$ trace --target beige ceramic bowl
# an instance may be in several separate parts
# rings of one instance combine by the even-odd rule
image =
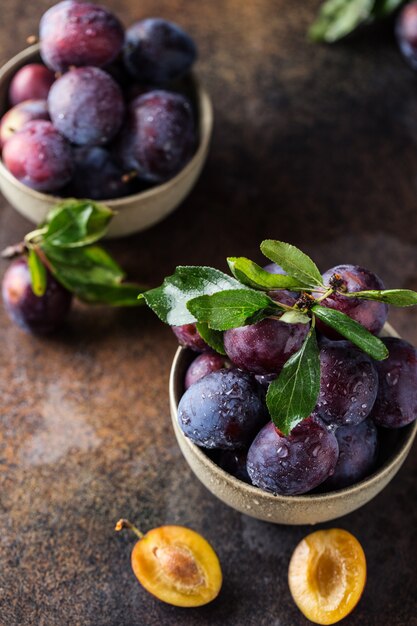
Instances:
[[[103,202],[117,212],[109,227],[108,237],[116,237],[126,235],[143,230],[157,223],[169,214],[185,199],[197,180],[207,157],[213,124],[213,115],[211,101],[206,91],[193,78],[193,86],[198,114],[199,146],[191,161],[176,176],[165,183],[133,195]],[[60,198],[33,190],[19,182],[4,166],[0,160],[0,190],[13,207],[31,221],[37,224],[42,222],[50,208],[58,202]],[[16,71],[25,64],[40,61],[39,45],[36,44],[19,53],[0,69],[0,116],[8,109],[7,94],[9,84]]]
[[[397,431],[397,441],[392,452],[375,473],[351,487],[328,493],[297,496],[277,496],[245,483],[227,473],[218,466],[197,446],[185,437],[178,425],[177,416],[177,407],[184,390],[183,383],[186,369],[196,355],[190,351],[180,347],[176,353],[172,366],[169,387],[170,403],[172,422],[178,444],[188,464],[199,479],[211,493],[236,510],[261,520],[282,524],[296,525],[301,524],[314,524],[338,518],[355,510],[367,503],[383,489],[397,473],[407,456],[417,432],[417,422]],[[387,324],[384,329],[384,335],[398,336],[392,327]]]

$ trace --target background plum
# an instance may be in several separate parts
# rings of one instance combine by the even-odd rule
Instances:
[[[43,65],[39,63],[32,63],[24,66],[16,72],[10,84],[9,91],[9,100],[11,105],[14,106],[26,100],[46,100],[51,86],[55,80],[55,76],[53,72]]]
[[[49,114],[46,100],[28,100],[18,104],[7,111],[0,120],[0,148],[4,145],[7,140],[16,132],[20,131],[27,122],[39,119],[49,121]]]
[[[193,113],[189,101],[182,95],[160,90],[155,90],[147,93],[135,99],[130,105],[128,119],[116,148],[118,157],[126,170],[136,171],[139,177],[150,182],[162,182],[172,177],[182,169],[192,156],[196,143],[196,133]]]
[[[120,129],[123,120],[124,110],[123,97],[119,87],[109,74],[95,67],[84,67],[82,68],[74,69],[65,74],[54,83],[49,93],[48,104],[51,119],[58,131],[70,141],[78,145],[102,145],[108,143]]]
[[[176,24],[160,18],[149,18],[134,23],[126,32],[124,55],[126,67],[133,76],[143,82],[156,83],[163,83],[177,78],[185,74],[194,62],[197,55],[196,47],[191,37]]]
[[[63,187],[71,178],[73,170],[71,147],[50,122],[39,120],[27,122],[21,130],[8,139],[3,149],[2,157],[5,165],[20,182],[38,191],[54,191]]]
[[[124,39],[124,30],[118,19],[109,11],[101,6],[76,0],[65,0],[53,6],[44,13],[40,22],[40,36],[41,56],[46,65],[55,71],[62,72],[73,66],[103,66],[112,61],[118,55],[122,48]]]
[[[53,278],[49,271],[47,275],[47,285],[45,294],[39,297],[34,294],[32,289],[29,270],[26,258],[22,257],[12,262],[4,276],[2,286],[2,295],[5,308],[11,320],[25,330],[42,334],[53,332],[63,323],[70,309],[72,298],[72,294]]]

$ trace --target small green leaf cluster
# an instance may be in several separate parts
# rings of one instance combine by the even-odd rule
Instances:
[[[223,332],[233,328],[255,323],[266,318],[273,318],[291,324],[309,324],[310,328],[302,347],[287,362],[278,377],[268,386],[267,405],[273,422],[284,434],[288,434],[298,423],[311,414],[316,404],[320,385],[320,361],[315,329],[316,319],[320,320],[377,360],[385,359],[388,355],[386,347],[380,339],[369,332],[360,324],[341,312],[325,307],[320,303],[332,294],[378,301],[398,306],[411,306],[417,304],[417,292],[404,289],[347,293],[336,285],[332,288],[324,284],[322,276],[313,260],[296,247],[284,242],[268,239],[261,244],[261,250],[266,257],[282,267],[287,275],[271,274],[252,261],[243,257],[229,257],[228,262],[233,277],[210,267],[179,266],[173,275],[166,278],[161,286],[143,293],[139,296],[166,324],[181,325],[195,322],[199,332],[208,345],[224,355]],[[270,297],[270,292],[289,289],[299,294],[292,305],[284,304]]]
[[[106,234],[110,220],[114,214],[107,206],[88,200],[75,200],[69,199],[58,204],[49,212],[44,223],[37,229],[27,234],[24,241],[25,248],[28,252],[28,262],[33,290],[36,296],[41,296],[45,293],[47,282],[47,269],[66,288],[82,301],[89,303],[98,303],[116,306],[136,306],[141,304],[137,297],[142,288],[138,285],[123,282],[126,275],[122,269],[104,249],[95,243]]]
[[[387,16],[394,11],[406,1],[404,0],[325,0],[320,9],[316,19],[309,29],[309,35],[312,40],[330,43],[337,41],[354,31],[359,26]]]

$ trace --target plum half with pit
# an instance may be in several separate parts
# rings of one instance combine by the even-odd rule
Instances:
[[[365,420],[371,411],[378,393],[378,375],[374,363],[369,356],[346,341],[335,341],[324,345],[320,351],[320,390],[316,407],[314,412],[327,423],[339,426],[355,425]]]
[[[125,41],[124,56],[125,65],[132,76],[143,82],[156,83],[162,83],[179,78],[187,72],[195,61],[197,54],[197,50],[193,40],[187,33],[176,24],[161,18],[148,18],[135,23],[127,29]]]
[[[123,47],[124,37],[124,30],[119,20],[109,11],[104,7],[88,2],[81,2],[77,0],[65,0],[53,6],[45,12],[40,21],[40,48],[42,59],[48,67],[57,72],[64,72],[72,66],[103,66],[114,60]]]
[[[11,105],[14,106],[27,100],[46,100],[51,86],[55,80],[55,74],[45,66],[39,63],[33,63],[24,66],[16,72],[10,84],[9,91],[9,100]]]
[[[389,352],[388,358],[382,361],[375,362],[379,379],[379,391],[371,415],[377,425],[386,428],[401,428],[411,423],[417,419],[417,350],[410,344],[404,340],[392,337],[382,339]]]
[[[164,182],[179,172],[190,159],[194,151],[197,139],[193,112],[189,100],[182,95],[162,90],[155,90],[138,97],[130,105],[127,122],[117,142],[115,150],[123,168],[127,170],[136,172],[139,178],[150,182],[159,183]]]
[[[47,284],[45,293],[41,296],[36,296],[32,289],[30,274],[27,261],[24,256],[12,262],[6,271],[2,284],[2,295],[5,308],[11,320],[23,329],[34,333],[45,334],[51,333],[61,326],[65,320],[70,309],[73,295],[61,285],[51,274],[47,271]]]
[[[38,191],[55,191],[62,188],[71,179],[73,172],[73,164],[71,148],[67,141],[61,135],[51,122],[40,120],[35,120],[25,124],[23,128],[7,140],[2,153],[3,162],[7,169],[22,183]]]
[[[242,369],[258,374],[279,373],[286,362],[292,355],[300,349],[309,331],[309,324],[288,324],[275,319],[268,318],[254,324],[227,330],[224,334],[224,344],[226,353],[233,364]]]
[[[385,303],[346,296],[339,293],[334,293],[321,302],[322,306],[340,311],[362,325],[370,332],[377,335],[382,329],[386,321],[388,313],[388,307]],[[384,283],[377,275],[367,269],[357,265],[340,265],[327,270],[323,275],[323,280],[326,287],[337,285],[338,289],[349,293],[370,290],[381,290],[385,289]],[[317,319],[317,327],[323,334],[332,339],[340,339],[338,333]]]
[[[57,130],[71,142],[81,146],[102,145],[107,143],[116,135],[122,124],[124,112],[124,103],[121,91],[116,82],[104,71],[95,67],[82,67],[70,71],[63,75],[53,84],[48,97],[48,105],[51,119]]]
[[[263,489],[279,495],[296,495],[305,493],[312,490],[323,482],[334,472],[339,454],[339,449],[336,437],[319,418],[310,416],[297,425],[288,436],[283,435],[271,421],[260,431],[249,448],[247,460],[247,470],[253,484]]]
[[[335,433],[339,448],[339,457],[333,474],[322,484],[323,490],[340,489],[354,484],[369,475],[376,463],[378,450],[378,431],[373,421],[369,418],[359,424],[354,426],[342,426],[337,429]]]
[[[257,383],[250,374],[234,369],[222,369],[209,374],[191,386],[183,395],[178,406],[178,423],[184,434],[198,445],[207,448],[232,449],[246,448],[266,421],[266,413],[261,394]]]

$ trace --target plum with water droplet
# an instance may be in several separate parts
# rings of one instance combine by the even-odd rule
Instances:
[[[370,357],[347,341],[336,341],[325,344],[320,351],[320,390],[316,407],[314,412],[327,423],[339,426],[344,425],[354,425],[364,421],[372,410],[378,391],[378,375],[374,364]]]
[[[81,67],[70,71],[63,75],[53,84],[48,97],[48,105],[51,119],[58,131],[71,142],[81,146],[103,145],[109,142],[119,130],[122,124],[124,113],[124,103],[121,91],[116,82],[104,71],[95,67]]]
[[[335,433],[339,448],[339,457],[333,475],[328,478],[322,486],[323,490],[340,489],[354,484],[369,475],[376,463],[378,450],[378,432],[376,426],[369,418],[359,424],[354,426],[342,426],[337,429]]]
[[[417,419],[417,350],[410,344],[404,340],[392,337],[382,339],[389,351],[388,359],[376,362],[376,366],[379,379],[379,388],[378,393],[371,416],[376,424],[386,428],[399,428],[411,423]]]
[[[8,139],[3,149],[2,156],[4,164],[19,181],[35,190],[42,191],[56,191],[69,182],[73,173],[73,164],[71,148],[67,141],[61,135],[51,122],[40,120],[35,120],[25,124],[23,128]]]
[[[42,59],[48,67],[57,72],[64,72],[72,66],[86,66],[90,65],[101,67],[111,62],[118,55],[122,48],[124,40],[124,29],[120,22],[110,11],[103,7],[89,2],[81,2],[77,0],[65,0],[53,6],[45,12],[40,21],[40,50]]]
[[[288,436],[283,435],[272,422],[268,423],[258,434],[249,449],[247,460],[247,470],[253,484],[263,489],[279,495],[294,495],[307,493],[322,483],[334,472],[339,454],[338,442],[335,436],[319,418],[311,416],[297,425]]]
[[[197,137],[194,117],[190,101],[183,95],[162,90],[154,90],[141,95],[130,103],[128,113],[128,118],[116,143],[115,152],[123,168],[136,172],[141,179],[149,182],[160,183],[170,179],[180,171],[192,157],[197,143]]]
[[[321,305],[342,312],[365,327],[372,334],[379,334],[385,324],[388,313],[388,307],[385,303],[347,296],[337,293],[333,293],[321,302]],[[365,268],[355,265],[345,265],[334,266],[323,274],[324,285],[329,286],[336,280],[339,290],[349,293],[370,290],[381,290],[385,289],[384,283],[376,274]],[[340,335],[317,319],[317,328],[325,335],[332,339],[341,339]],[[321,294],[313,294],[317,297]]]
[[[3,116],[0,121],[0,148],[5,144],[7,140],[24,127],[24,125],[30,121],[37,120],[42,120],[49,121],[50,119],[46,100],[26,100],[9,109]]]
[[[300,349],[309,330],[309,324],[290,324],[269,318],[253,324],[228,330],[224,334],[224,342],[225,350],[230,360],[239,368],[261,375],[280,372],[286,361],[296,352]]]
[[[266,421],[266,411],[258,385],[250,374],[234,369],[221,369],[206,376],[191,386],[183,395],[178,406],[178,423],[185,435],[198,445],[207,448],[233,449],[246,448]]]

